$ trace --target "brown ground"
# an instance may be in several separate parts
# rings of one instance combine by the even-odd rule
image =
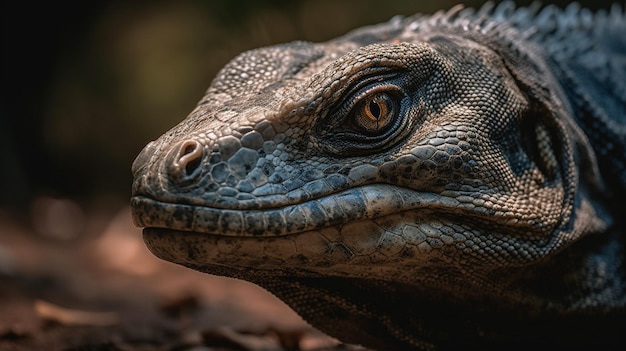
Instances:
[[[241,281],[202,274],[158,259],[147,250],[141,239],[141,230],[132,225],[129,208],[119,201],[103,199],[86,210],[71,201],[40,198],[33,205],[28,216],[0,210],[0,350],[180,350],[335,350],[358,349],[343,345],[310,327],[284,304],[257,286]]]

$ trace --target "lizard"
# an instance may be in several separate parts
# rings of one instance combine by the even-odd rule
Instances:
[[[309,323],[341,341],[380,350],[524,347],[535,345],[562,347],[603,346],[622,340],[626,300],[623,199],[626,195],[626,27],[624,10],[618,5],[594,13],[575,4],[563,9],[552,6],[519,7],[509,2],[474,9],[458,6],[430,15],[397,16],[385,23],[363,27],[323,43],[293,42],[243,52],[221,69],[194,110],[184,120],[144,148],[134,161],[131,206],[134,223],[143,229],[144,242],[155,256],[210,274],[246,280],[262,286],[289,305]]]

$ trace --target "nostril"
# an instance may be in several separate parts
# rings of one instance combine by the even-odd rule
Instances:
[[[179,156],[176,162],[177,165],[180,170],[184,170],[185,175],[189,176],[193,174],[197,170],[200,168],[203,152],[203,146],[198,141],[188,140],[183,143],[180,148]]]

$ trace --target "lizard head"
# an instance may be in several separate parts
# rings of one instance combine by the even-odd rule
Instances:
[[[564,120],[567,109],[560,100],[558,89],[552,89],[549,70],[532,60],[521,60],[510,46],[493,44],[492,38],[481,41],[461,31],[423,34],[397,21],[321,44],[295,43],[251,51],[238,56],[220,72],[194,111],[178,125],[145,147],[133,164],[134,183],[131,203],[135,223],[144,228],[144,240],[158,257],[207,272],[250,280],[269,289],[317,325],[327,330],[343,328],[360,343],[382,326],[364,327],[353,305],[376,305],[364,297],[348,298],[355,290],[368,289],[378,299],[392,288],[399,295],[420,290],[427,302],[442,294],[484,298],[484,294],[505,295],[527,267],[568,246],[585,233],[601,230],[606,223],[590,223],[585,229],[576,226],[574,211],[594,212],[589,203],[577,201],[576,139],[573,127]],[[343,314],[329,322],[328,312],[313,312],[320,306],[332,306]],[[379,310],[401,309],[397,300],[389,299]],[[520,295],[519,290],[510,290],[510,302]],[[495,271],[511,273],[493,278]],[[546,83],[528,77],[543,76]]]

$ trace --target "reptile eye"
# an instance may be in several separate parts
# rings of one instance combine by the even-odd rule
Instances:
[[[362,100],[361,100],[354,110],[353,120],[352,120],[355,126],[367,132],[376,132],[381,131],[393,123],[398,113],[398,106],[396,100],[391,97],[388,93],[382,92],[381,92],[367,96]]]
[[[374,83],[367,81],[361,86],[351,89],[344,100],[339,101],[336,106],[331,106],[329,113],[314,128],[315,135],[321,148],[329,153],[348,156],[360,154],[367,154],[386,149],[396,144],[412,130],[413,125],[421,120],[421,103],[413,104],[411,98],[404,91],[400,85],[389,83],[381,83],[379,79]]]

